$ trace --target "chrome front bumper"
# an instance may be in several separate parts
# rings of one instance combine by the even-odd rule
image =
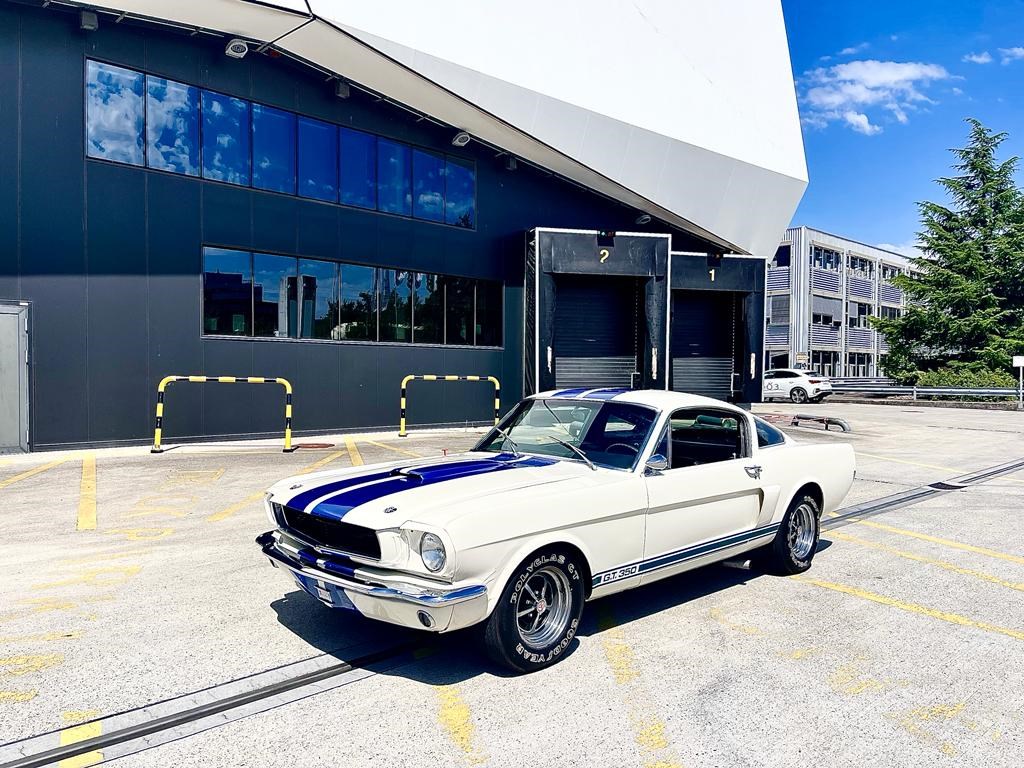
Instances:
[[[351,576],[332,572],[312,548],[306,547],[279,531],[270,531],[257,537],[256,541],[273,566],[285,569],[296,575],[330,584],[342,590],[361,614],[406,626],[437,631],[460,628],[475,623],[486,616],[487,588],[482,584],[471,584],[448,588],[402,581],[372,582],[370,578],[355,574],[356,568]],[[432,626],[426,626],[415,609],[428,613],[434,621]],[[315,564],[303,561],[300,551],[309,559],[315,559]]]

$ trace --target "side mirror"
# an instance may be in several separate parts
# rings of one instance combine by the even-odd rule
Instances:
[[[664,455],[658,454],[654,454],[645,462],[645,475],[649,476],[654,475],[659,475],[670,467],[668,460]]]

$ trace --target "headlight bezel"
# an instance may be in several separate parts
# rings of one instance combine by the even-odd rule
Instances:
[[[419,557],[424,568],[432,575],[438,575],[442,573],[448,564],[448,554],[443,540],[438,534],[428,531],[421,534],[418,549]],[[433,553],[435,557],[429,557],[428,552]],[[439,552],[439,560],[437,557]]]

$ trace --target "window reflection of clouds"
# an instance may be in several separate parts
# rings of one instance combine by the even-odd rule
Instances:
[[[250,177],[249,164],[249,105],[246,101],[203,90],[202,94],[203,130],[203,174],[205,178],[248,186]]]
[[[377,139],[373,135],[345,128],[340,128],[341,203],[374,210],[377,205]]]
[[[87,156],[137,165],[143,165],[143,142],[144,108],[143,98],[144,78],[143,74],[122,68],[88,60],[86,71],[86,108]]]
[[[298,117],[298,194],[305,197],[333,202],[338,200],[338,129],[333,125],[309,118]]]
[[[148,76],[146,81],[147,162],[150,167],[194,176],[199,174],[199,89],[169,80]]]
[[[433,221],[442,221],[444,217],[444,185],[445,161],[442,155],[420,150],[413,150],[413,215],[417,218]]]
[[[406,145],[380,138],[378,142],[378,211],[407,215],[411,215],[412,201],[410,171],[410,148]]]
[[[256,188],[272,191],[295,194],[296,177],[295,172],[295,139],[296,123],[294,114],[255,103],[252,108],[253,184]]]
[[[475,226],[475,169],[470,162],[449,157],[446,166],[446,200],[445,223],[468,228]]]

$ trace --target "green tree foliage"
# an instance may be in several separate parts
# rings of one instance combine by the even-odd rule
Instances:
[[[872,323],[884,336],[890,348],[882,367],[887,374],[903,382],[916,378],[920,372],[949,367],[979,371],[1009,371],[1011,355],[1024,353],[1024,195],[1014,182],[1018,157],[999,162],[995,154],[1008,134],[993,132],[974,119],[967,119],[971,133],[966,147],[953,150],[955,175],[938,179],[949,200],[948,206],[933,202],[919,202],[922,229],[918,234],[923,256],[913,260],[914,274],[899,276],[893,282],[907,294],[908,308],[904,316],[894,319],[873,318]]]

